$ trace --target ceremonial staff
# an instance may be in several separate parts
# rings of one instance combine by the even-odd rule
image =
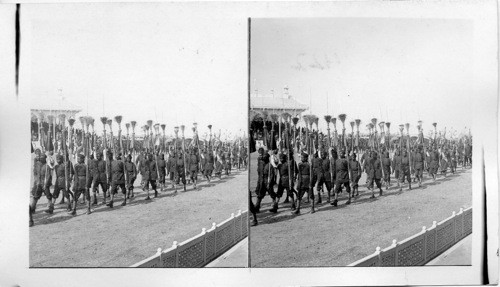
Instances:
[[[87,130],[83,130],[84,139],[85,147],[84,152],[85,150],[84,156],[85,154],[86,168],[85,189],[86,193],[83,196],[85,201],[85,199],[86,194],[89,194],[89,185],[88,187],[90,169],[89,168],[90,159],[89,156],[90,133],[89,129],[90,121],[90,117],[86,117],[84,118],[85,128]],[[87,203],[88,207],[87,214],[91,214],[91,202],[89,199]]]
[[[59,117],[62,126],[61,139],[62,144],[61,146],[63,153],[64,160],[65,174],[65,188],[66,192],[74,198],[73,194],[70,190],[69,181],[68,158],[67,160],[68,152],[67,147],[65,139],[65,123],[66,115],[64,114],[60,114]],[[68,197],[69,203],[71,202],[69,198]]]
[[[318,126],[319,118],[315,116],[314,115],[313,122],[316,126],[316,133],[314,139],[315,137],[314,145],[315,149],[319,150],[320,145],[319,144],[319,130]],[[317,145],[317,149],[316,147]]]
[[[208,147],[210,150],[212,138],[212,125],[210,125],[212,124],[208,125],[209,131],[209,140]]]
[[[160,133],[159,128],[160,130],[160,126],[157,122],[155,125],[154,123],[154,129],[155,133],[154,140],[154,144],[153,148],[159,153],[161,152],[161,141],[159,140],[160,138]],[[158,148],[156,148],[156,144],[157,142],[159,143],[158,146]]]
[[[409,129],[410,125],[411,124],[407,123],[405,125],[407,131],[408,141],[408,145],[407,143],[408,149],[409,166],[409,169],[411,175],[412,167],[411,157],[410,142],[410,138]]]
[[[309,169],[310,175],[309,173],[310,178],[309,189],[309,193],[307,199],[308,203],[309,199],[314,191],[313,190],[312,182],[313,172],[312,165],[313,165],[312,161],[313,157],[312,152],[312,143],[311,145],[312,137],[312,127],[314,120],[315,116],[313,115],[305,115],[303,116],[306,126],[306,136],[309,158],[309,165],[310,165]],[[312,204],[312,211],[310,212],[314,212],[314,204],[315,204],[314,200],[311,200]]]
[[[404,126],[402,123],[400,126],[399,124],[399,128],[401,135],[400,140],[400,144],[399,146],[402,152],[403,145],[402,147],[403,141],[403,134]]]
[[[378,149],[380,165],[382,173],[382,175],[383,179],[386,184],[386,188],[388,188],[388,182],[385,182],[385,173],[384,169],[382,165],[382,157],[383,159],[382,153],[382,149],[379,143],[378,139],[377,138]],[[383,129],[384,129],[385,121],[384,123],[383,121],[379,123],[379,125],[381,132],[381,138],[384,138],[384,134]],[[374,132],[377,133],[377,132],[378,131]],[[376,123],[376,118],[375,121]]]
[[[292,120],[294,127],[294,132],[293,136],[294,134],[293,140],[294,138],[294,146],[298,147],[297,148],[297,152],[299,150],[299,146],[295,143],[297,143],[296,136],[296,131],[297,127],[296,126],[299,120],[299,118],[297,117],[293,117]]]
[[[131,121],[132,132],[132,136],[131,149],[133,153],[135,150],[135,129],[137,122],[135,121]]]
[[[86,138],[86,144],[87,154],[90,158],[91,148],[91,140],[90,125],[91,120],[93,120],[93,118],[89,116],[88,116],[86,117],[85,118]]]
[[[274,142],[274,125],[277,120],[278,122],[278,115],[274,114],[272,114],[270,115],[271,123],[271,139],[270,150],[274,150],[275,147]],[[280,135],[279,137],[281,137]]]
[[[293,156],[293,152],[290,145],[289,133],[288,131],[287,124],[291,124],[287,121],[291,120],[291,115],[287,114],[284,115],[285,119],[285,140],[287,152],[286,156],[287,162],[289,183],[289,187],[290,193],[292,196],[292,202],[294,202],[293,195],[293,188],[291,168],[290,163],[291,163],[290,158],[292,154]],[[281,179],[281,174],[280,177]]]
[[[338,147],[338,135],[336,125],[336,119],[337,121],[336,117],[332,117],[331,121],[332,121],[334,128],[334,140],[333,145],[336,147]]]
[[[47,120],[49,125],[48,129],[48,133],[47,144],[48,145],[47,150],[50,151],[50,144],[54,145],[53,146],[53,150],[54,152],[55,145],[55,141],[54,143],[55,137],[55,130],[53,135],[52,133],[54,129],[54,116],[52,115],[47,115]]]
[[[83,154],[86,155],[85,137],[85,134],[84,127],[86,123],[86,120],[84,116],[80,116],[79,119],[79,120],[81,124],[81,130],[82,138],[81,145],[83,150]]]
[[[161,149],[163,153],[166,153],[166,139],[165,132],[166,126],[165,124],[161,124],[162,134]]]
[[[121,127],[122,116],[118,115],[120,116],[115,116],[115,118],[114,118],[118,125],[118,142],[120,153],[121,151],[123,155],[124,154],[123,150],[123,146],[122,142],[121,133],[122,132]]]
[[[37,117],[38,131],[38,138],[40,145],[42,148],[43,151],[43,143],[42,134],[43,124],[42,126],[43,114],[41,113],[37,113]]]
[[[434,123],[432,124],[434,127],[434,139],[433,143],[436,144],[437,128],[436,130],[437,124],[438,123]]]
[[[351,130],[351,150],[355,151],[354,150],[354,128],[355,122],[353,121],[350,122]]]
[[[108,151],[106,136],[106,126],[108,119],[107,117],[101,117],[100,119],[103,125],[103,153],[106,160],[105,163],[106,174],[107,182],[106,186],[109,188],[110,178],[109,174],[108,165],[109,160],[106,153],[105,154],[104,150]],[[105,195],[106,190],[104,190],[104,198],[106,198]]]
[[[125,144],[125,153],[127,153],[128,154],[130,150],[130,146],[129,141],[130,143],[129,133],[130,127],[130,123],[126,123],[125,125],[127,132]]]
[[[148,142],[149,150],[150,152],[154,152],[154,146],[153,129],[153,122],[152,120],[148,120],[147,123],[148,128],[147,128],[149,132],[149,138]]]
[[[90,144],[90,148],[93,153],[96,149],[96,138],[95,131],[94,127],[95,119],[91,117],[89,117],[89,123],[92,128],[91,139]]]
[[[425,159],[427,155],[426,147],[425,142],[425,140],[423,132],[422,124],[423,122],[419,120],[418,123],[417,127],[419,132],[419,136],[421,139],[421,143],[423,147],[424,156],[423,157],[424,161],[423,159],[424,165],[424,169],[427,170],[427,162]]]
[[[387,139],[388,145],[387,145],[389,149],[391,149],[391,145],[390,132],[390,128],[391,124],[390,122],[386,122],[385,124],[387,128]]]
[[[185,126],[183,125],[180,126],[182,137],[182,150],[183,156],[184,172],[184,176],[188,175],[187,174],[187,171],[185,155],[185,136],[184,134]],[[184,191],[186,191],[186,186],[184,183]]]
[[[331,146],[330,123],[332,119],[332,116],[328,115],[325,115],[324,117],[327,124],[327,130],[328,138],[327,143],[329,162],[329,167],[331,179],[333,180],[334,177],[333,176],[334,171],[333,170],[333,166],[332,159],[333,161],[333,156],[331,152]],[[327,200],[330,201],[330,198]]]
[[[346,114],[341,114],[338,116],[342,123],[342,127],[343,127],[342,131],[342,135],[344,147],[344,150],[346,154],[347,164],[348,170],[348,174],[349,184],[352,185],[354,184],[352,180],[351,179],[351,173],[350,162],[349,153],[347,150],[347,148],[345,140],[345,126]],[[351,195],[349,191],[349,193],[349,203]]]
[[[310,115],[304,115],[303,118],[305,124],[306,134],[305,140],[306,148],[307,153],[310,154],[310,146],[309,129],[309,119]]]
[[[114,138],[112,128],[112,119],[108,119],[107,122],[108,125],[110,130],[110,140],[111,148],[113,155],[116,155],[115,146]]]
[[[357,129],[356,134],[357,134],[356,137],[356,147],[360,148],[359,147],[359,142],[360,136],[359,131],[359,127],[361,123],[361,120],[359,119],[355,119],[356,129]]]
[[[179,128],[177,125],[176,127],[174,127],[175,139],[174,146],[174,150],[176,156],[177,154],[177,150],[178,134]]]

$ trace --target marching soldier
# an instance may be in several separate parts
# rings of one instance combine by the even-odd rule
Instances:
[[[54,169],[55,169],[56,180],[54,190],[53,197],[54,203],[52,203],[52,208],[49,207],[48,213],[53,214],[53,205],[61,190],[63,195],[62,197],[68,199],[68,206],[67,210],[70,211],[71,209],[71,200],[69,196],[69,183],[74,174],[73,166],[68,158],[65,166],[62,154],[57,156],[57,163]],[[66,179],[66,172],[68,175],[68,179]]]
[[[137,174],[137,170],[135,165],[132,161],[132,157],[129,153],[126,158],[125,167],[125,172],[127,172],[127,182],[126,187],[128,192],[126,197],[127,199],[135,197],[134,196],[133,190],[134,186],[134,181],[136,180]]]
[[[433,146],[433,150],[431,151],[430,158],[429,172],[432,177],[435,182],[436,180],[436,175],[438,170],[439,164],[439,154],[435,146]]]
[[[256,213],[260,213],[260,205],[262,200],[265,196],[269,188],[269,177],[272,176],[273,169],[270,166],[269,158],[270,158],[269,154],[264,152],[264,150],[261,146],[258,151],[259,154],[257,162],[257,169],[258,179],[257,186],[255,192],[257,196],[257,202],[255,206]]]
[[[287,194],[291,196],[293,202],[293,194],[292,190],[293,186],[293,173],[291,176],[290,173],[292,170],[287,162],[287,158],[286,154],[280,154],[280,162],[277,167],[277,170],[279,174],[279,178],[277,191],[275,194],[274,189],[269,189],[269,193],[273,201],[273,208],[269,211],[275,213],[278,211],[278,207],[280,199],[283,195],[283,194],[286,189]],[[292,203],[292,210],[295,209],[295,203]],[[296,168],[293,170],[297,170]]]
[[[46,193],[46,190],[50,188],[51,182],[51,172],[47,164],[47,156],[41,153],[41,152],[38,148],[35,152],[34,169],[33,167],[34,183],[31,191],[30,204],[30,216],[29,225],[30,227],[34,225],[32,214],[35,213],[37,202],[44,193]]]
[[[87,210],[86,214],[91,214],[90,204],[91,206],[90,196],[89,192],[87,188],[87,167],[85,163],[84,164],[85,156],[82,154],[78,154],[78,161],[74,168],[75,173],[74,178],[73,190],[74,194],[73,209],[70,213],[72,216],[76,215],[77,202],[80,196],[81,195],[86,198],[87,206]]]
[[[92,187],[94,199],[94,204],[97,204],[97,194],[99,191],[99,185],[100,185],[103,192],[103,204],[106,204],[106,192],[108,189],[108,177],[106,172],[107,170],[106,166],[107,162],[103,160],[103,154],[104,153],[101,152],[97,153],[97,158],[93,164],[95,164],[95,169],[92,171],[94,174],[92,178],[93,180]]]
[[[401,159],[400,170],[399,169],[400,177],[400,191],[402,191],[402,188],[406,178],[408,181],[409,186],[409,190],[411,190],[411,186],[410,167],[410,163],[408,155],[406,149],[403,149],[403,155]]]
[[[153,159],[153,155],[149,153],[148,152],[146,161],[144,163],[144,181],[143,190],[147,192],[147,196],[144,200],[151,200],[150,196],[149,195],[149,184],[151,184],[151,186],[154,191],[154,197],[157,197],[158,192],[157,191],[156,181],[158,177],[157,175],[158,175],[156,168],[156,164],[154,160]]]
[[[169,178],[172,185],[172,188],[174,188],[174,194],[178,193],[177,192],[175,181],[176,179],[176,157],[174,151],[170,150],[169,152],[169,156],[167,162],[167,171],[169,174]]]
[[[215,168],[214,170],[215,176],[219,178],[220,181],[222,173],[223,167],[223,163],[222,154],[219,150],[219,152],[217,152],[217,155],[215,159]]]
[[[214,156],[211,148],[208,148],[208,149],[205,154],[204,157],[203,163],[204,175],[208,182],[210,183],[211,178],[214,167]]]
[[[303,152],[301,155],[301,161],[298,166],[297,182],[298,193],[296,205],[296,209],[293,214],[300,214],[300,210],[302,198],[305,193],[308,193],[308,195],[311,199],[312,203],[311,209],[311,213],[315,213],[314,206],[314,196],[312,183],[311,176],[311,167],[308,161],[308,154]]]
[[[97,160],[95,159],[94,158],[93,154],[90,154],[88,162],[89,170],[88,180],[87,185],[87,189],[90,190],[91,190],[94,180],[93,178],[96,172],[97,166]],[[97,197],[95,193],[94,195],[94,199],[92,204],[95,205],[97,205]]]
[[[333,206],[337,206],[338,200],[338,194],[342,192],[342,185],[344,185],[348,194],[348,200],[346,204],[351,204],[351,192],[349,176],[348,169],[348,162],[345,157],[346,157],[344,149],[340,154],[340,158],[335,162],[336,174],[336,180],[334,194],[335,197],[333,202],[331,203]]]
[[[359,184],[358,184],[362,174],[362,169],[361,165],[358,160],[357,162],[356,156],[357,157],[356,153],[353,152],[350,162],[350,177],[352,180],[353,192],[353,196],[354,196],[359,196],[359,192],[358,187],[359,189]],[[355,192],[357,193],[354,195],[354,191]]]
[[[114,196],[117,192],[119,186],[121,190],[124,198],[121,206],[126,206],[126,198],[125,176],[124,174],[125,170],[123,162],[121,158],[121,154],[119,152],[115,159],[111,163],[111,197],[110,202],[106,205],[113,209]]]
[[[194,148],[190,151],[190,154],[187,161],[188,161],[188,166],[191,180],[193,183],[195,191],[197,188],[197,179],[199,164],[199,158],[197,154],[197,150],[198,149]]]
[[[387,151],[383,153],[384,158],[382,160],[382,166],[383,170],[384,180],[386,184],[386,189],[387,191],[390,185],[390,179],[392,162],[389,156],[389,152]]]
[[[401,152],[399,148],[397,148],[394,155],[392,162],[392,170],[394,174],[394,176],[397,182],[397,186],[400,187],[400,181],[399,183],[400,173],[401,161],[402,157],[401,156]]]
[[[373,150],[371,159],[369,161],[369,176],[370,180],[369,184],[368,189],[372,191],[372,194],[370,198],[375,198],[374,191],[374,183],[375,181],[377,187],[379,190],[379,195],[382,196],[383,192],[381,187],[382,171],[382,166],[381,162],[378,158],[377,153]]]
[[[157,159],[157,163],[159,178],[159,182],[161,191],[164,191],[165,182],[166,172],[166,162],[164,159],[164,154],[160,154],[158,159],[158,156]]]
[[[225,175],[228,176],[231,172],[231,165],[232,160],[231,158],[231,154],[228,148],[224,153],[224,163]]]
[[[183,156],[181,151],[179,151],[178,154],[176,162],[176,182],[177,186],[181,181],[183,185],[183,190],[186,191],[186,178],[184,161]]]
[[[311,185],[312,187],[317,186],[317,202],[315,203],[319,204],[322,203],[321,195],[320,190],[321,192],[324,179],[322,178],[323,176],[322,163],[322,158],[319,157],[318,152],[315,152],[313,155],[312,164],[312,168],[313,172],[312,176]],[[320,181],[323,181],[321,184],[320,185]]]
[[[424,156],[420,146],[419,145],[417,152],[415,152],[412,163],[413,163],[413,168],[415,175],[416,178],[420,187],[422,183],[423,172],[424,166]]]

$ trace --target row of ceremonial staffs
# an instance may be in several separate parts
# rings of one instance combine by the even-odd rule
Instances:
[[[286,154],[286,166],[289,175],[295,174],[290,168],[295,168],[295,164],[290,164],[290,158],[288,155],[298,154],[298,151],[311,155],[317,151],[323,151],[326,145],[330,158],[333,158],[332,149],[334,147],[342,154],[347,153],[347,156],[356,150],[362,150],[367,147],[360,146],[359,126],[362,122],[358,119],[350,122],[351,128],[351,141],[349,145],[346,134],[345,123],[347,118],[346,114],[340,114],[338,118],[342,124],[342,134],[338,136],[335,124],[337,119],[328,115],[324,117],[327,124],[327,132],[326,143],[323,135],[318,132],[318,126],[319,118],[314,115],[304,115],[302,118],[304,122],[305,130],[296,129],[300,119],[285,113],[279,116],[275,114],[268,115],[264,113],[262,118],[264,122],[264,145],[268,147],[272,150],[280,150]],[[390,142],[390,123],[380,122],[374,117],[367,125],[369,132],[369,148],[381,155],[390,147],[386,144]],[[399,149],[407,151],[410,174],[412,170],[412,154],[411,150],[418,144],[423,147],[424,154],[427,154],[422,127],[422,121],[419,121],[417,127],[419,134],[417,140],[411,143],[410,131],[410,124],[408,123],[399,126],[400,133],[399,144]],[[458,140],[450,141],[438,140],[436,128],[437,123],[433,123],[434,129],[434,139],[428,143],[430,147],[431,143],[435,148],[440,144],[442,148],[456,147]],[[276,126],[278,127],[278,149],[273,148],[273,139],[275,138]],[[311,177],[313,173],[313,156],[308,156],[310,172]],[[334,139],[339,141],[332,143],[330,125],[332,122],[334,126]],[[289,181],[288,186],[293,189],[292,176],[287,176]],[[351,174],[350,165],[348,162],[347,167],[347,175]],[[267,121],[271,120],[271,128],[268,132]],[[332,165],[332,161],[330,161],[330,172],[334,172]],[[269,170],[267,175],[271,175],[271,164],[268,165]],[[273,210],[277,211],[277,204],[274,203]],[[380,136],[378,135],[377,124],[381,132]],[[383,167],[382,169],[382,178],[385,178]],[[355,137],[354,133],[354,125],[357,129]],[[313,129],[313,125],[316,125],[316,130]],[[271,177],[269,176],[268,181],[271,182]],[[296,212],[299,212],[300,205]],[[384,128],[388,128],[386,133]],[[297,138],[297,132],[300,134]],[[466,142],[471,139],[465,139]],[[314,202],[312,208],[314,211]],[[440,154],[443,154],[441,149]],[[406,129],[406,136],[404,132]]]
[[[116,116],[115,120],[119,127],[118,134],[116,138],[113,134],[112,126],[113,120],[106,117],[101,117],[101,121],[103,125],[103,132],[102,137],[98,136],[94,129],[94,119],[91,117],[80,117],[81,129],[76,129],[75,124],[76,120],[71,118],[67,121],[69,125],[66,130],[64,114],[59,116],[59,125],[56,124],[56,118],[50,115],[45,118],[48,123],[48,131],[43,129],[43,124],[44,120],[40,115],[38,118],[38,126],[40,143],[42,150],[52,150],[52,147],[57,150],[62,150],[63,141],[69,153],[73,154],[77,152],[76,146],[94,151],[100,147],[111,150],[115,153],[117,151],[127,154],[131,153],[134,157],[139,150],[165,152],[173,148],[176,150],[180,147],[184,150],[187,141],[184,136],[185,126],[174,127],[175,137],[172,141],[168,141],[165,132],[166,124],[153,124],[153,120],[148,120],[146,125],[142,126],[144,134],[142,141],[136,139],[135,129],[137,122],[133,121],[125,124],[127,132],[125,137],[122,133],[121,124],[122,120],[122,116]],[[210,147],[223,148],[236,149],[239,151],[243,143],[241,137],[236,141],[222,141],[220,131],[218,137],[216,135],[212,140],[212,125],[208,125],[210,132],[210,136],[209,140],[204,140],[201,144],[204,148]],[[193,123],[193,137],[188,146],[200,148],[200,144],[198,133],[197,123]],[[56,130],[65,132],[57,134],[66,139],[58,141],[56,135]],[[183,135],[179,139],[179,129]],[[109,135],[106,129],[107,125],[109,130]],[[84,145],[83,140],[89,143]],[[129,132],[132,127],[131,137]],[[160,126],[162,130],[160,134]]]
[[[339,135],[336,127],[337,119],[328,115],[324,117],[327,124],[327,134],[326,136],[318,131],[318,126],[319,118],[314,115],[303,115],[303,121],[305,128],[298,128],[297,125],[300,121],[300,117],[293,117],[289,114],[285,113],[280,115],[263,113],[262,117],[264,122],[263,128],[264,136],[264,145],[271,149],[275,149],[277,145],[285,148],[289,146],[296,151],[305,149],[307,153],[311,154],[313,150],[325,148],[325,144],[330,150],[330,147],[342,148],[349,151],[358,150],[362,150],[368,148],[380,150],[384,147],[390,150],[399,142],[399,147],[407,146],[408,149],[413,148],[418,144],[423,144],[425,149],[422,121],[418,121],[417,127],[418,131],[417,139],[412,141],[409,133],[410,125],[409,123],[399,125],[399,141],[392,140],[390,130],[391,122],[380,122],[374,117],[366,126],[368,133],[368,141],[366,145],[361,139],[359,127],[361,123],[360,118],[350,122],[351,130],[351,134],[346,134],[346,114],[340,114],[338,118],[342,124],[342,133]],[[439,138],[436,128],[438,123],[433,123],[434,129],[434,135],[433,139],[429,140],[429,144],[437,145],[441,147],[449,147],[459,144],[463,145],[462,139],[448,139],[440,133]],[[333,125],[334,130],[331,133],[330,124]],[[277,144],[275,144],[274,138],[277,138]],[[285,139],[289,137],[289,142]],[[390,145],[392,141],[395,145]]]

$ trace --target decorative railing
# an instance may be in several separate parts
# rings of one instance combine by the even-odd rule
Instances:
[[[415,266],[424,265],[467,236],[472,233],[472,206],[464,210],[461,208],[458,213],[453,212],[451,216],[438,223],[434,221],[432,226],[428,229],[424,226],[420,232],[410,237],[399,242],[394,239],[392,245],[382,250],[378,246],[374,253],[347,266],[377,267],[394,266]]]
[[[234,212],[231,217],[218,224],[214,223],[210,229],[203,228],[201,233],[193,237],[178,244],[176,240],[171,247],[165,250],[159,248],[156,254],[133,265],[130,267],[153,268],[174,268],[172,267],[186,268],[203,267],[235,245],[240,241],[248,236],[248,211],[241,212],[241,209],[235,217]]]

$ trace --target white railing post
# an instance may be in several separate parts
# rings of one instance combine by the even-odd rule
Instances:
[[[206,252],[207,248],[206,245],[207,247],[206,234],[206,228],[202,228],[203,242],[203,267],[206,263],[206,257],[207,259]]]
[[[178,262],[179,258],[178,253],[177,247],[178,249],[178,243],[177,241],[173,241],[172,249],[173,247],[175,251],[174,250],[175,256],[175,260],[174,267],[178,267]]]

